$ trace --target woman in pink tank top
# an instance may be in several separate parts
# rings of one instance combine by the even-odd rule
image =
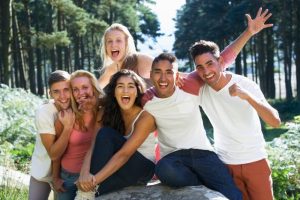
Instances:
[[[64,137],[63,133],[69,137],[68,141],[68,145],[64,153],[60,159],[53,162],[53,171],[54,180],[60,180],[61,186],[58,181],[55,182],[56,188],[60,188],[58,195],[58,200],[65,200],[74,199],[76,194],[77,188],[75,182],[78,178],[84,158],[91,145],[91,142],[100,126],[98,115],[100,102],[99,99],[103,96],[103,92],[99,87],[96,79],[92,73],[82,70],[78,70],[71,74],[70,82],[73,96],[72,101],[72,108],[75,115],[73,128],[67,133],[62,132],[61,121],[64,120],[64,112],[59,113],[59,116],[55,123],[58,137]]]

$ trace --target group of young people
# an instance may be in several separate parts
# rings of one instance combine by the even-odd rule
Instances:
[[[264,147],[264,139],[261,129],[260,118],[269,125],[277,127],[281,124],[278,113],[267,101],[256,83],[244,77],[224,71],[234,60],[236,56],[251,37],[263,29],[273,25],[264,23],[272,15],[267,11],[260,8],[254,20],[247,14],[248,27],[241,35],[221,53],[217,45],[213,42],[201,40],[192,45],[190,52],[197,69],[189,74],[179,73],[176,57],[169,53],[162,53],[153,59],[149,56],[136,52],[133,39],[127,28],[120,24],[113,24],[105,31],[102,42],[102,55],[104,66],[104,72],[98,80],[89,72],[82,70],[75,71],[70,75],[66,72],[58,70],[49,75],[49,93],[53,100],[41,106],[36,112],[37,141],[32,160],[29,200],[48,199],[52,184],[59,199],[92,199],[97,196],[129,186],[139,184],[145,185],[155,176],[164,184],[174,187],[201,185],[220,192],[229,199],[273,199],[271,173]],[[203,108],[213,126],[214,132],[214,145],[212,146],[206,135],[199,106]],[[154,143],[151,153],[148,148],[152,141],[151,134],[157,130],[161,159],[154,160]]]

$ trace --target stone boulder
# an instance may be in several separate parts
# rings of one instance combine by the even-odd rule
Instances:
[[[133,186],[125,188],[122,190],[110,193],[96,198],[96,200],[228,200],[220,193],[209,189],[204,186],[190,186],[178,188],[172,188],[159,184],[148,186]]]

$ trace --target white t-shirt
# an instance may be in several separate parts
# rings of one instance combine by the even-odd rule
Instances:
[[[152,99],[147,101],[144,106],[144,109],[154,116],[157,127],[158,135],[158,139],[160,147],[161,153],[161,157],[178,150],[187,149],[197,149],[213,151],[213,149],[206,135],[206,132],[203,125],[202,118],[199,108],[199,97],[185,92],[176,87],[176,89],[173,95],[167,98],[159,98],[154,96]]]
[[[51,180],[51,160],[41,140],[41,138],[40,134],[50,134],[55,135],[55,128],[54,123],[57,117],[58,112],[55,106],[53,101],[47,103],[40,106],[36,111],[35,118],[35,122],[37,130],[35,148],[32,156],[31,167],[31,176],[32,176],[36,179],[42,181],[47,181]]]
[[[206,84],[200,91],[200,103],[204,111],[207,115],[214,129],[214,140],[215,142],[214,147],[221,160],[227,164],[244,164],[256,161],[267,157],[265,149],[265,142],[263,136],[259,117],[255,109],[245,100],[243,100],[238,97],[234,97],[230,96],[228,88],[235,83],[239,84],[243,88],[262,101],[266,101],[266,100],[258,85],[249,79],[240,75],[232,74],[232,77],[230,81],[225,87],[218,91],[216,91]]]

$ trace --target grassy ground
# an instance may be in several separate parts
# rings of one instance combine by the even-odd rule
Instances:
[[[20,188],[22,189],[17,188],[13,188],[7,185],[3,185],[5,186],[0,186],[0,200],[27,200],[28,198],[28,188]]]

